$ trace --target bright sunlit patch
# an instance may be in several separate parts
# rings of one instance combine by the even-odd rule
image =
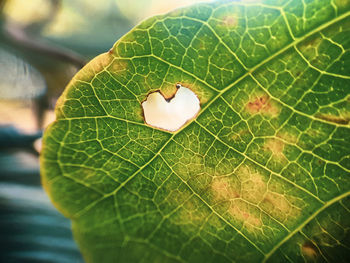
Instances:
[[[50,1],[44,0],[30,0],[32,1],[24,0],[9,0],[5,2],[3,12],[7,17],[16,22],[20,24],[25,24],[23,25],[34,23],[46,18],[50,11],[51,5]]]
[[[75,10],[71,9],[68,7],[64,8],[61,8],[53,19],[50,24],[49,24],[44,28],[43,33],[46,36],[54,36],[58,37],[60,36],[62,37],[73,34],[76,32],[80,31],[84,28],[88,28],[88,25],[82,14],[75,12]]]
[[[160,14],[163,14],[172,10],[178,8],[186,6],[197,3],[213,1],[211,0],[175,0],[177,1],[171,0],[115,0],[116,3],[121,13],[131,20],[139,22],[147,17]],[[132,8],[129,7],[132,6]]]
[[[195,117],[200,109],[200,102],[198,98],[194,92],[189,89],[182,86],[178,84],[177,86],[178,90],[173,98],[167,101],[160,92],[154,92],[148,95],[147,99],[142,103],[145,119],[146,123],[152,126],[163,129],[171,131],[175,131],[182,127],[187,121]]]

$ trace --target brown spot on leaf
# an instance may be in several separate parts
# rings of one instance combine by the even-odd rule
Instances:
[[[284,143],[282,141],[275,139],[269,139],[265,142],[264,146],[264,150],[265,149],[269,151],[274,155],[277,157],[282,157],[283,155]]]
[[[279,110],[276,105],[273,104],[273,103],[267,95],[262,95],[264,96],[259,96],[247,103],[246,107],[247,111],[251,114],[257,114],[259,113],[272,116],[276,116],[279,112]]]
[[[285,196],[281,194],[274,193],[268,192],[265,196],[261,204],[264,209],[269,212],[272,216],[282,222],[284,222],[292,218],[298,217],[300,213],[300,209],[294,206],[293,205],[289,199]]]
[[[215,177],[211,185],[211,188],[214,194],[216,200],[222,200],[226,201],[235,199],[240,197],[240,188],[237,182],[236,182],[225,177]]]
[[[223,23],[222,21],[223,26],[230,27],[236,27],[238,24],[238,20],[236,16],[228,15],[223,17]]]
[[[315,260],[317,256],[317,249],[314,244],[310,243],[312,242],[307,242],[302,245],[301,251],[304,257],[305,257],[310,260]]]
[[[258,217],[258,210],[255,209],[248,204],[240,200],[237,200],[237,202],[232,202],[231,206],[229,208],[229,214],[236,220],[244,224],[248,230],[253,230],[254,228],[258,228],[262,226],[262,221],[260,217],[259,215]]]
[[[267,178],[264,176],[258,171],[253,167],[246,165],[244,165],[239,168],[236,173],[241,183],[241,195],[243,199],[253,203],[258,203],[262,200],[264,195],[267,190]]]

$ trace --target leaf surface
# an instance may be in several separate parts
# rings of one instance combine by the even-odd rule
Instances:
[[[110,51],[95,58],[75,76],[61,97],[56,108],[57,120],[46,131],[41,159],[43,183],[57,208],[72,220],[74,235],[87,262],[294,262],[315,261],[344,262],[349,259],[350,173],[350,106],[349,97],[350,72],[349,57],[350,2],[346,0],[289,1],[279,0],[269,0],[256,3],[222,1],[196,5],[147,19],[118,41]],[[144,121],[141,104],[150,92],[160,90],[165,96],[172,97],[177,83],[193,90],[200,100],[201,109],[196,118],[174,133],[147,126]]]

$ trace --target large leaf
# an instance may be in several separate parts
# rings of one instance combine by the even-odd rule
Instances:
[[[78,73],[68,86],[57,105],[57,121],[47,129],[41,158],[43,182],[57,208],[73,221],[73,231],[87,262],[257,262],[261,261],[282,262],[319,261],[344,262],[349,260],[350,196],[350,130],[349,126],[350,108],[349,98],[350,70],[349,57],[350,2],[346,0],[321,0],[313,1],[267,0],[260,3],[244,2],[217,2],[192,6],[146,20],[117,42],[109,52],[94,59]],[[200,99],[201,109],[196,118],[173,134],[144,124],[141,104],[150,92],[158,90],[169,97],[174,93],[176,83],[192,89]]]

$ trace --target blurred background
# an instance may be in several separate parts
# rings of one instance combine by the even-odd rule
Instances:
[[[56,101],[71,78],[88,61],[99,54],[108,51],[118,39],[143,19],[153,15],[167,12],[175,8],[203,1],[199,0],[28,0],[0,0],[0,237],[0,262],[83,262],[77,247],[72,238],[69,221],[57,212],[50,202],[40,183],[39,166],[38,159],[41,146],[40,139],[44,128],[55,119],[53,111]]]

